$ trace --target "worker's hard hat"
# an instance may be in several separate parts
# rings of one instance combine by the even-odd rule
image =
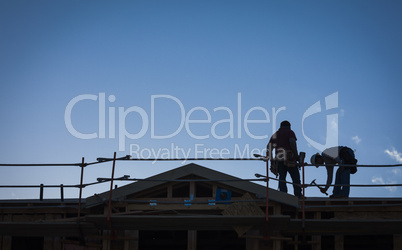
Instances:
[[[310,159],[311,164],[316,165],[316,158],[318,154],[319,156],[319,153],[315,153],[317,154],[312,155]]]

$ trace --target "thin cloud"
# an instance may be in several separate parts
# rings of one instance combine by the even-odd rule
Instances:
[[[393,146],[391,149],[392,150],[387,149],[384,151],[388,156],[389,154],[390,158],[395,160],[399,163],[402,163],[402,153],[398,152]]]
[[[363,140],[360,138],[356,135],[357,136],[352,137],[352,140],[357,144],[358,144]]]
[[[340,113],[339,114],[342,118],[344,116],[345,112],[345,110],[344,109],[340,109]]]
[[[395,168],[391,170],[391,173],[397,176],[400,175],[402,175],[402,170],[398,168]]]
[[[385,183],[385,182],[382,177],[377,177],[373,176],[371,181],[373,184],[395,184],[395,182],[387,183]],[[397,187],[393,186],[389,187],[386,187],[384,188],[391,192],[395,192],[397,189]]]
[[[336,119],[331,119],[330,121],[330,125],[333,130],[338,130],[338,120]]]

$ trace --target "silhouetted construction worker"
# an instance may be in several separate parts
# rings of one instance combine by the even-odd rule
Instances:
[[[300,197],[302,196],[301,189],[301,185],[299,169],[297,166],[298,154],[296,139],[297,140],[295,133],[291,129],[291,125],[288,121],[284,121],[280,123],[280,128],[272,136],[267,146],[267,150],[268,156],[271,160],[271,170],[276,171],[279,175],[279,190],[287,193],[286,178],[288,171],[292,179],[294,191],[294,195]],[[275,158],[272,157],[272,152],[275,147]]]
[[[357,161],[355,158],[355,155],[352,149],[344,146],[338,146],[329,148],[323,151],[321,156],[319,153],[312,156],[310,160],[313,165],[319,166],[324,164],[335,164],[356,165]],[[349,197],[350,189],[350,173],[354,174],[357,170],[356,166],[352,167],[347,167],[339,166],[339,167],[336,173],[335,184],[333,191],[333,195],[329,196],[332,198],[340,198]],[[327,179],[326,186],[320,189],[321,192],[325,193],[328,189],[332,182],[333,176],[333,172],[334,166],[326,166],[327,172]]]

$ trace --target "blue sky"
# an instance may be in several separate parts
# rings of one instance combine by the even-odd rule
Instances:
[[[84,156],[86,162],[93,162],[98,157],[112,157],[115,150],[119,156],[158,152],[173,153],[172,147],[190,151],[190,156],[201,156],[195,150],[219,152],[231,157],[263,149],[282,120],[289,120],[298,138],[299,151],[306,152],[308,158],[319,150],[310,141],[323,145],[331,138],[354,149],[360,164],[402,164],[401,102],[402,62],[402,4],[398,1],[363,1],[122,1],[118,3],[103,1],[0,1],[0,83],[0,114],[2,118],[0,134],[1,163],[79,163]],[[48,184],[79,184],[80,169],[75,167],[1,167],[1,185]],[[115,176],[127,175],[143,178],[178,167],[189,162],[118,162]],[[402,183],[402,168],[360,168],[350,181],[357,184]],[[265,165],[261,162],[196,161],[201,165],[243,178],[253,178],[255,173],[265,173]],[[351,197],[401,197],[402,189],[398,188],[352,188]],[[111,164],[101,164],[85,168],[84,182],[93,182],[98,177],[111,177]],[[29,189],[0,189],[0,198],[37,198],[40,191]],[[306,172],[306,182],[326,183],[326,170],[309,168]],[[107,184],[84,188],[84,197],[105,191]],[[313,104],[321,106],[321,111],[302,119]],[[50,189],[44,193],[46,198],[57,198],[60,190]],[[69,197],[78,197],[78,189],[68,189],[64,194]],[[92,139],[76,138],[74,131],[96,137]],[[324,196],[316,190],[308,188],[307,196]],[[71,112],[65,117],[70,103]],[[326,104],[326,97],[334,98]]]

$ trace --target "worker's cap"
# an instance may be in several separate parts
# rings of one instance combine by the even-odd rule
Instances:
[[[289,121],[286,120],[281,122],[280,127],[290,127],[291,125]]]

